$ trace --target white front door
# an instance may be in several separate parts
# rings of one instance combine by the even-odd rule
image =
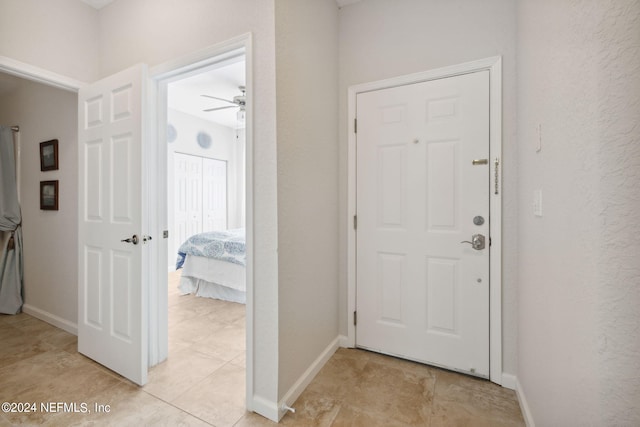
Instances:
[[[79,254],[78,335],[78,351],[139,385],[146,384],[148,363],[147,318],[148,314],[147,285],[141,268],[146,256],[143,234],[145,225],[143,221],[143,159],[142,155],[144,106],[147,66],[139,65],[80,89],[78,106],[79,122],[78,140],[79,152]]]
[[[357,94],[357,156],[356,307],[357,311],[356,346],[485,377],[489,376],[489,192],[490,179],[489,149],[489,70],[469,74]],[[486,238],[484,250],[461,241],[472,241],[472,235],[482,235]]]

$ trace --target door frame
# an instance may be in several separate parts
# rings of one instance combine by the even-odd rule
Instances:
[[[245,177],[246,181],[245,210],[247,261],[246,271],[247,289],[246,314],[246,408],[250,411],[254,408],[253,341],[253,315],[254,311],[253,272],[253,132],[253,66],[252,33],[247,33],[162,64],[150,68],[147,90],[149,108],[154,114],[149,114],[143,127],[147,132],[146,138],[155,138],[158,144],[149,144],[154,148],[166,144],[166,131],[159,128],[161,123],[166,123],[166,113],[158,106],[166,105],[166,91],[159,90],[163,80],[165,85],[169,78],[215,64],[240,50],[244,50],[247,106],[245,124],[246,161]],[[149,205],[160,215],[147,215],[148,230],[167,230],[167,207],[166,192],[160,192],[161,187],[166,190],[166,159],[166,149],[147,153],[143,186],[148,185]],[[165,358],[168,352],[167,333],[168,329],[167,292],[158,292],[158,287],[149,286],[149,366],[153,366]],[[0,72],[76,93],[87,83],[4,56],[0,56]],[[152,236],[157,244],[151,246],[150,265],[142,265],[149,276],[150,283],[167,282],[167,242],[160,236]],[[71,324],[58,318],[43,315],[25,307],[24,311],[55,325],[66,331],[77,335],[77,324]]]
[[[167,86],[169,82],[203,72],[221,62],[241,55],[245,57],[246,94],[247,100],[245,126],[245,179],[246,277],[246,409],[252,411],[254,394],[253,381],[253,317],[254,309],[253,250],[254,246],[253,203],[253,75],[252,33],[247,33],[151,68],[149,74],[149,105],[154,106],[157,114],[150,115],[149,137],[158,142],[155,147],[166,147],[167,99]],[[169,230],[168,222],[167,189],[167,150],[158,149],[155,153],[149,153],[155,160],[149,162],[147,183],[150,187],[150,206],[154,206],[157,215],[149,217],[151,230]],[[149,352],[150,366],[157,364],[168,356],[168,310],[167,291],[159,292],[159,288],[152,286],[149,293],[150,299],[149,311],[150,321],[149,341],[150,345]],[[150,271],[151,283],[167,283],[167,250],[168,240],[158,236],[157,242],[163,242],[154,246]]]
[[[489,323],[490,381],[502,385],[502,261],[502,189],[500,172],[502,165],[502,59],[500,55],[465,63],[352,86],[348,87],[348,127],[347,190],[348,194],[347,209],[347,330],[346,347],[356,347],[356,329],[354,323],[354,313],[356,309],[356,231],[354,227],[354,217],[356,213],[356,191],[357,167],[355,123],[357,116],[357,95],[362,93],[461,75],[486,70],[490,73],[489,102],[489,150],[491,183],[490,194],[490,245]]]

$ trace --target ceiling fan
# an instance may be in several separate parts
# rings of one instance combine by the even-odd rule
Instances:
[[[234,97],[233,100],[229,100],[209,95],[202,94],[201,96],[204,97],[218,100],[233,104],[231,105],[206,109],[202,110],[205,112],[209,112],[214,111],[231,108],[240,108],[240,111],[245,111],[246,99],[245,94],[245,90],[246,92],[245,86],[239,86],[239,90],[243,93]]]

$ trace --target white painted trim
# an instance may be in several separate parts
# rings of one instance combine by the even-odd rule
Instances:
[[[258,395],[254,395],[252,398],[253,406],[252,410],[257,413],[266,418],[277,423],[279,419],[279,411],[277,402],[275,402]]]
[[[0,56],[0,72],[2,72],[57,88],[77,93],[81,87],[85,86],[86,83],[28,64],[5,56]]]
[[[522,413],[527,427],[535,427],[535,423],[530,409],[523,389],[520,383],[516,377],[516,392]]]
[[[166,359],[168,355],[168,334],[161,333],[168,330],[168,310],[168,296],[166,290],[166,285],[168,281],[168,270],[156,267],[167,264],[167,240],[162,237],[163,230],[167,230],[166,209],[160,209],[159,206],[166,206],[166,192],[161,191],[162,184],[158,184],[158,176],[166,176],[166,151],[158,147],[166,147],[166,128],[162,131],[158,129],[163,119],[166,115],[166,108],[160,108],[159,105],[166,105],[166,94],[158,90],[158,82],[149,76],[147,83],[146,113],[144,117],[147,121],[144,126],[146,132],[144,145],[146,149],[143,166],[145,187],[146,205],[149,209],[146,213],[144,222],[146,229],[142,230],[142,234],[151,236],[152,240],[149,245],[148,263],[145,270],[148,278],[148,366],[152,367]],[[161,181],[166,186],[166,178]]]
[[[495,172],[493,159],[500,158],[500,173],[502,169],[502,58],[497,56],[461,64],[348,87],[348,176],[347,180],[348,192],[347,217],[348,240],[347,245],[347,275],[348,283],[347,306],[347,346],[355,347],[355,327],[353,323],[353,313],[356,307],[356,234],[353,228],[353,217],[356,213],[356,135],[354,131],[354,121],[356,117],[356,97],[360,93],[411,84],[484,70],[490,70],[490,140],[491,178]],[[491,227],[490,268],[490,379],[493,383],[502,384],[502,304],[501,299],[502,289],[501,266],[502,238],[501,234],[502,220],[502,186],[500,182],[498,195],[494,194],[492,184],[490,206],[492,223],[499,225]]]
[[[168,82],[196,73],[239,55],[245,55],[246,91],[247,102],[246,113],[246,199],[245,203],[246,215],[246,386],[246,406],[248,411],[253,411],[271,419],[277,419],[277,406],[254,394],[254,294],[253,290],[254,282],[253,262],[254,258],[253,167],[253,63],[252,34],[248,33],[151,68],[150,73],[154,100],[159,114],[153,115],[155,135],[159,145],[166,146],[166,131],[161,124],[166,122],[166,114],[162,106],[166,106],[166,86]],[[159,214],[157,234],[161,236],[162,230],[168,230],[166,191],[166,151],[158,150],[157,156],[156,179],[151,181],[155,182],[156,188],[152,194],[161,195],[155,202]],[[166,301],[161,298],[157,298],[149,304],[157,306],[157,316],[161,325],[165,325],[167,321]],[[153,269],[163,277],[167,274],[167,264],[166,257],[159,253],[154,257]],[[165,358],[168,350],[165,343],[159,341],[158,345],[160,361]],[[159,331],[150,331],[150,335],[154,332],[158,340],[167,334]],[[166,255],[166,244],[158,246],[163,247]]]
[[[491,177],[498,173],[498,194],[490,193],[490,237],[491,241],[490,252],[490,380],[495,383],[502,384],[502,261],[502,173],[504,169],[502,161],[502,57],[495,57],[487,60],[493,62],[485,67],[490,70],[490,163]],[[497,158],[499,162],[497,173],[493,160]]]
[[[322,368],[328,361],[338,348],[341,336],[339,336],[334,339],[308,368],[285,394],[278,404],[279,414],[278,421],[288,412],[284,409],[284,406],[292,406],[305,389],[311,382]]]
[[[345,335],[339,335],[339,346],[342,348],[344,348],[353,347],[349,345],[349,337]]]
[[[61,329],[69,333],[77,336],[78,333],[77,328],[77,323],[73,323],[67,320],[61,318],[44,310],[35,307],[28,304],[24,304],[22,308],[23,312],[48,323]]]
[[[182,79],[185,73],[192,72],[198,72],[205,68],[230,58],[238,56],[250,46],[252,37],[251,33],[247,33],[228,40],[193,52],[176,59],[155,66],[150,69],[150,74],[151,78],[156,79],[170,80],[179,75]]]
[[[516,376],[511,374],[505,373],[503,371],[502,376],[502,387],[507,388],[512,390],[516,390],[517,384],[517,380]]]

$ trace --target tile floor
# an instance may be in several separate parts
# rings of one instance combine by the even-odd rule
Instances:
[[[258,415],[246,412],[244,408],[245,380],[244,305],[178,295],[174,288],[177,277],[173,275],[169,288],[169,334],[170,356],[167,361],[151,369],[148,384],[140,388],[76,352],[76,337],[26,314],[11,316],[0,315],[0,402],[37,402],[38,411],[30,413],[0,413],[0,427],[18,425],[41,425],[62,426],[85,425],[142,426],[270,426],[275,424]],[[286,416],[280,423],[286,426],[384,426],[525,426],[514,392],[484,381],[438,369],[360,350],[339,349],[293,406],[298,412]],[[78,412],[43,412],[40,407],[41,402],[57,402],[76,403]],[[109,413],[97,411],[95,405],[109,405]],[[83,402],[92,413],[84,413]]]

